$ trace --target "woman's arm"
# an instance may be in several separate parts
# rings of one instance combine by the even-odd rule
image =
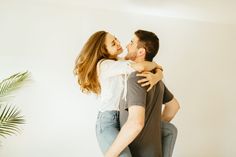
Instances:
[[[102,78],[106,78],[115,76],[125,74],[129,74],[135,71],[134,68],[132,68],[130,64],[132,64],[128,61],[118,61],[107,59],[106,59],[104,60],[99,64],[98,63],[97,70],[100,73],[98,73]]]
[[[105,78],[108,77],[124,74],[129,74],[135,71],[141,72],[146,71],[150,71],[156,68],[160,68],[162,66],[160,66],[154,62],[150,62],[146,61],[140,63],[136,63],[129,61],[116,61],[107,59],[100,62],[99,62],[97,67],[98,75],[100,75]]]
[[[156,68],[161,68],[161,66],[154,62],[144,61],[143,62],[135,63],[131,63],[131,67],[137,71],[139,72],[150,71],[154,70]]]

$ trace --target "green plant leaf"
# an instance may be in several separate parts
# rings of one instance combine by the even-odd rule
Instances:
[[[1,82],[0,83],[0,102],[5,102],[7,98],[11,97],[12,92],[16,91],[19,88],[25,83],[29,80],[30,76],[30,74],[27,70],[26,72],[18,73],[15,74],[6,79],[5,79]]]
[[[28,81],[29,81],[30,75],[30,74],[27,70],[26,72],[18,73],[15,74],[4,80],[0,82],[0,136],[3,137],[9,136],[20,132],[20,130],[19,125],[25,123],[24,117],[21,114],[20,110],[17,108],[11,105],[6,104],[6,101],[12,96],[11,94],[18,89]]]
[[[20,110],[15,107],[13,107],[10,105],[4,105],[6,106],[2,109],[3,104],[2,106],[1,104],[0,111],[1,114],[0,119],[0,136],[5,137],[7,136],[5,135],[12,135],[20,132],[19,126],[17,125],[22,124],[26,123],[25,122],[24,118],[20,114]]]

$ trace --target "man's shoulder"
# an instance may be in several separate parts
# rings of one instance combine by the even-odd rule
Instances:
[[[128,83],[128,86],[133,88],[145,90],[146,91],[147,90],[147,86],[142,87],[140,83],[137,82],[145,77],[141,76],[136,76],[136,74],[140,73],[136,71],[134,72],[133,72],[129,75],[127,83]]]
[[[139,85],[138,80],[142,79],[144,77],[136,76],[137,73],[138,75],[138,72],[136,71],[134,72],[133,72],[130,74],[129,74],[127,82],[129,85],[129,86],[133,85],[131,86],[140,86],[140,83]]]
[[[130,74],[129,73],[128,80],[129,81],[137,80],[143,77],[137,76],[135,75],[139,73],[136,71],[135,71],[133,72]]]

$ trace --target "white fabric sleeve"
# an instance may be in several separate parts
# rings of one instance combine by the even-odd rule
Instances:
[[[100,77],[105,78],[114,76],[119,75],[125,74],[129,74],[135,71],[131,66],[131,61],[127,60],[123,61],[120,60],[116,61],[108,59],[103,61],[102,61],[99,67],[99,73]]]

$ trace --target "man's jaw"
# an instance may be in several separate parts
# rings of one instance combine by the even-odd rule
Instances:
[[[136,59],[136,55],[133,55],[128,53],[125,57],[126,60],[130,60],[135,61]]]

